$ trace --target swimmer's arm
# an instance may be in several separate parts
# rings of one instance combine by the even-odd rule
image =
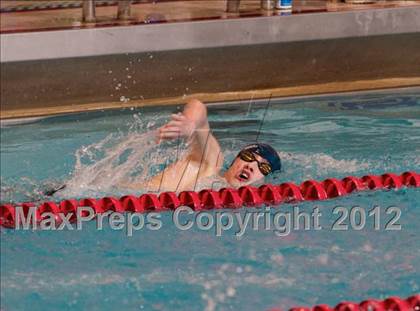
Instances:
[[[222,166],[223,160],[223,155],[220,146],[218,142],[211,132],[207,116],[207,108],[202,102],[196,99],[191,99],[185,106],[182,114],[172,115],[172,121],[168,122],[165,126],[160,129],[159,134],[159,139],[172,139],[182,136],[191,138],[191,151],[188,157],[190,161],[196,162],[218,170]]]
[[[201,163],[205,163],[210,166],[220,168],[223,162],[223,155],[219,144],[217,140],[211,132],[207,116],[207,108],[202,102],[196,99],[194,99],[189,101],[184,109],[183,115],[184,115],[189,119],[194,121],[196,128],[193,134],[190,157],[191,160]]]
[[[172,164],[162,172],[146,181],[134,183],[121,182],[117,185],[123,189],[132,190],[146,189],[156,191],[163,189],[171,189],[171,191],[182,189],[182,185],[194,182],[198,173],[201,176],[207,176],[217,174],[223,163],[223,155],[218,142],[211,132],[207,117],[207,107],[200,101],[192,98],[185,106],[182,114],[174,114],[169,122],[159,129],[158,136],[158,141],[173,139],[180,137],[190,138],[191,144],[190,152],[187,157]],[[186,171],[187,166],[192,169],[199,167],[198,171],[192,175]]]

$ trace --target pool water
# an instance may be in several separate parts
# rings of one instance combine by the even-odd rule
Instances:
[[[335,304],[343,300],[361,301],[367,298],[382,298],[392,295],[408,296],[420,292],[420,244],[418,227],[420,190],[403,188],[399,190],[365,192],[327,201],[284,204],[271,210],[272,215],[278,212],[292,212],[295,206],[308,214],[317,206],[322,213],[320,220],[323,230],[294,230],[280,237],[272,230],[247,230],[243,236],[236,236],[237,226],[217,237],[214,230],[202,231],[195,226],[183,232],[174,225],[171,213],[161,213],[162,226],[160,230],[141,229],[128,238],[124,230],[96,230],[94,221],[84,225],[83,230],[45,231],[1,230],[1,308],[7,310],[39,310],[76,309],[111,310],[116,308],[142,310],[265,310],[276,307],[284,309],[298,305]],[[265,181],[275,183],[332,177],[359,176],[389,172],[420,171],[420,89],[388,91],[264,101],[247,101],[237,105],[209,105],[209,118],[214,135],[218,138],[225,153],[226,168],[242,146],[257,141],[268,142],[279,150],[283,163],[283,171]],[[153,131],[181,106],[108,111],[52,117],[19,125],[1,124],[1,203],[45,199],[42,193],[46,188],[63,183],[70,187],[56,198],[114,195],[124,194],[124,190],[113,187],[116,180],[143,178],[162,169],[168,158],[175,158],[179,152],[175,142],[167,143],[161,148],[154,143]],[[362,230],[335,231],[331,228],[338,215],[333,212],[338,205],[350,211],[356,205],[368,212],[378,205],[381,217],[380,229],[376,231],[371,216]],[[390,206],[402,210],[398,222],[402,230],[385,230],[385,225],[394,215],[385,213]],[[259,210],[247,208],[235,211],[241,215]]]

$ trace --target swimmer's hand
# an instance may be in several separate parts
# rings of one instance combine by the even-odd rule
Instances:
[[[164,140],[169,140],[179,138],[183,138],[190,139],[194,133],[197,127],[195,121],[188,118],[182,113],[172,114],[171,119],[167,124],[158,129],[157,136],[157,144]]]

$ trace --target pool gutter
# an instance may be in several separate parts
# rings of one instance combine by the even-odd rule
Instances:
[[[204,102],[209,104],[213,103],[236,104],[238,101],[249,100],[255,103],[262,99],[288,98],[345,93],[360,91],[370,91],[400,88],[411,88],[418,91],[420,84],[420,76],[419,78],[401,79],[394,79],[358,81],[329,83],[296,87],[290,87],[260,90],[253,90],[237,92],[207,93],[191,94],[187,96],[170,97],[144,100],[135,100],[124,102],[102,102],[74,105],[60,105],[49,107],[37,107],[26,109],[19,109],[2,111],[0,116],[2,121],[11,121],[26,118],[36,119],[40,117],[91,111],[97,111],[115,109],[126,109],[150,106],[160,106],[177,105],[185,103],[189,98],[197,98]]]

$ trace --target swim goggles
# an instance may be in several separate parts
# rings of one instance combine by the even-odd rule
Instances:
[[[238,157],[242,160],[246,162],[252,162],[256,161],[258,163],[258,167],[261,173],[265,176],[266,176],[272,172],[272,168],[270,164],[265,162],[261,162],[257,160],[253,152],[247,150],[243,150],[239,153]]]

